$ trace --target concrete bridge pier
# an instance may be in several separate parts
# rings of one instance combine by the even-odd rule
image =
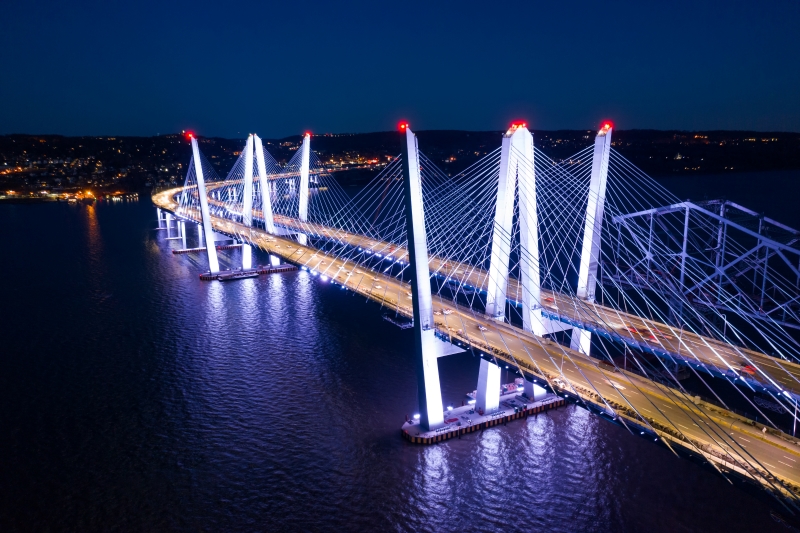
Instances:
[[[170,238],[171,236],[170,230],[171,226],[172,215],[170,212],[166,212],[165,217],[165,221],[167,233],[167,238]]]
[[[480,415],[488,414],[496,411],[499,407],[501,380],[501,371],[499,366],[485,359],[481,359],[476,395],[476,403],[475,408]]]
[[[162,211],[160,208],[156,208],[157,212],[158,228],[162,228],[163,226],[163,216]]]
[[[548,394],[545,389],[526,379],[525,378],[523,387],[524,387],[523,394],[532,401],[541,399]]]
[[[187,241],[185,221],[181,221],[179,222],[180,228],[180,236],[182,237],[182,241],[183,249],[187,249]]]
[[[202,224],[197,224],[198,234],[198,246],[201,247],[203,246],[203,229]]]

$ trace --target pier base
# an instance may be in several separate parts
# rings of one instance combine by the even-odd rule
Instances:
[[[241,270],[243,269],[219,271],[215,273],[207,272],[200,275],[199,278],[204,281],[210,281],[219,280],[221,276],[224,277],[237,273],[261,275],[286,272],[298,270],[296,266],[287,264],[276,266],[260,266],[253,269]]]
[[[509,421],[526,417],[530,415],[566,405],[566,400],[554,394],[546,394],[541,400],[533,401],[515,392],[500,396],[500,406],[495,412],[481,415],[471,405],[455,408],[445,413],[445,425],[432,431],[425,431],[418,421],[410,420],[402,426],[401,433],[403,438],[413,443],[420,444],[432,444],[505,423]]]

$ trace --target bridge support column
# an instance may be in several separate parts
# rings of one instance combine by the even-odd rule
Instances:
[[[299,183],[299,202],[298,217],[302,224],[308,221],[309,181],[310,153],[310,134],[306,133],[301,148],[301,163]],[[307,245],[307,235],[303,234],[299,234],[298,239],[303,245]]]
[[[525,378],[523,388],[524,386],[524,395],[529,399],[533,401],[543,397],[546,393],[545,389],[526,379]]]
[[[203,246],[203,229],[202,224],[198,224],[197,226],[198,232],[198,246],[201,247]]]
[[[260,185],[262,205],[262,215],[264,219],[266,231],[271,234],[275,233],[274,219],[271,202],[271,193],[266,168],[262,140],[256,135],[254,135],[255,151],[258,178]]]
[[[170,227],[171,227],[172,214],[168,211],[165,215],[165,221],[167,233],[167,238],[171,237]]]
[[[245,149],[245,161],[243,179],[242,222],[248,229],[252,227],[253,213],[253,172],[254,162],[253,158],[254,144],[253,134],[248,137]],[[242,238],[242,269],[247,270],[252,268],[252,249],[248,241]]]
[[[515,192],[519,190],[520,247],[524,250],[520,270],[520,281],[522,285],[523,328],[540,336],[545,334],[540,310],[541,306],[539,267],[538,224],[534,162],[533,136],[524,125],[514,124],[503,137],[491,252],[491,256],[487,289],[486,315],[502,321],[505,317],[513,220]]]
[[[196,138],[192,137],[192,143],[193,157],[200,204],[203,229],[205,236],[206,246],[209,264],[209,269],[211,273],[215,273],[219,272],[219,266],[209,209],[207,196],[199,150]]]
[[[427,242],[425,226],[420,170],[416,135],[404,124],[403,128],[402,158],[404,186],[404,198],[411,284],[415,342],[415,364],[417,372],[418,396],[421,426],[428,431],[443,426],[444,420],[437,359],[439,352],[435,335],[429,274]]]
[[[157,212],[158,227],[160,228],[163,227],[162,220],[162,212],[160,208],[156,208]]]
[[[488,414],[496,411],[499,407],[501,380],[501,372],[500,367],[490,362],[485,359],[481,359],[476,394],[476,409],[481,414]]]
[[[588,302],[594,302],[597,279],[597,273],[600,260],[602,237],[602,229],[612,131],[611,124],[605,124],[596,137],[593,158],[589,193],[588,198],[582,249],[577,288],[577,297]],[[574,327],[571,338],[571,348],[585,354],[589,354],[591,342],[591,333]]]
[[[179,222],[180,226],[180,232],[182,239],[182,244],[184,249],[188,248],[187,247],[187,240],[185,222],[181,221]]]

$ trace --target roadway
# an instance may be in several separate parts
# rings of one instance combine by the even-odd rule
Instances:
[[[795,399],[800,399],[800,364],[775,358],[771,356],[677,328],[658,321],[623,312],[592,302],[581,301],[572,296],[542,289],[541,300],[542,311],[564,325],[568,329],[570,324],[581,324],[604,332],[613,338],[630,346],[663,355],[681,359],[699,369],[718,376],[724,376],[747,383],[752,389],[765,388],[778,395],[785,390]],[[288,229],[305,233],[312,231],[328,239],[343,242],[351,246],[398,260],[406,260],[407,252],[400,246],[342,230],[301,222],[296,219],[274,214],[275,223]],[[430,270],[471,289],[486,290],[488,271],[466,264],[431,256],[429,260]],[[521,298],[522,288],[519,281],[509,276],[507,295]],[[212,204],[225,205],[221,202],[211,199]],[[253,215],[261,217],[261,213],[256,210]],[[213,183],[210,188],[224,185]],[[546,328],[550,329],[552,325],[547,323]]]

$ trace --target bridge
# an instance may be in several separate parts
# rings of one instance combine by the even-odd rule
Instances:
[[[605,123],[590,146],[564,161],[553,161],[534,146],[533,136],[524,124],[514,124],[501,138],[501,146],[457,176],[447,176],[418,149],[416,136],[407,125],[401,126],[400,153],[364,189],[351,197],[335,182],[312,151],[308,134],[293,159],[281,169],[255,134],[250,136],[236,164],[224,180],[219,178],[192,138],[192,161],[183,187],[153,193],[161,226],[177,219],[178,237],[186,247],[186,223],[198,224],[198,243],[205,246],[210,273],[220,272],[216,241],[230,238],[241,245],[242,271],[252,271],[252,245],[268,252],[275,263],[284,260],[382,305],[388,313],[413,323],[420,417],[403,425],[404,435],[452,435],[465,430],[442,402],[436,358],[467,349],[482,358],[472,417],[478,420],[502,411],[500,367],[512,368],[521,378],[519,400],[532,403],[546,391],[578,403],[675,451],[700,457],[725,476],[738,476],[760,484],[793,507],[800,493],[800,448],[794,436],[800,387],[796,332],[800,280],[796,231],[727,201],[703,205],[680,201],[612,149],[612,126]],[[730,402],[751,407],[743,414],[735,413]]]

